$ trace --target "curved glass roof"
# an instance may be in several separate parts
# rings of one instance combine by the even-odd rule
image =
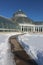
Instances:
[[[24,12],[20,10],[17,11],[17,12],[13,14],[13,18],[12,16],[13,21],[16,21],[18,23],[32,23],[34,21],[32,20],[26,16]]]
[[[15,22],[14,24],[12,20],[11,22],[11,20],[0,16],[0,28],[11,29],[16,29],[17,28]]]
[[[24,12],[20,9],[21,10],[18,10],[15,14],[14,12],[13,17],[27,17]]]
[[[18,23],[32,23],[32,20],[25,17],[16,17],[18,18],[14,18],[14,21]]]

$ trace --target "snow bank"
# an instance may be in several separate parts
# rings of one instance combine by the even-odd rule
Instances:
[[[43,65],[43,34],[23,34],[25,35],[18,36],[18,40],[24,49],[27,53],[28,54],[39,64],[37,65]]]
[[[10,34],[0,34],[0,65],[16,65],[13,59],[13,54],[11,52],[10,44],[8,42],[9,37],[15,34],[12,33]]]

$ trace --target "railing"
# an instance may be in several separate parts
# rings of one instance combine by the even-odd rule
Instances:
[[[16,29],[8,29],[0,28],[0,32],[18,32],[18,30]]]

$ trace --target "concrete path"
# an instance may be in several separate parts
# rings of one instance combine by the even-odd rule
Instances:
[[[16,63],[16,65],[39,65],[28,55],[27,54],[23,48],[22,47],[17,40],[17,36],[12,36],[11,38],[10,36],[9,42],[11,45],[11,50],[14,55],[14,59]]]

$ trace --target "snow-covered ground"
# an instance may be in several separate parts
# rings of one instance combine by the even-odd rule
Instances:
[[[18,36],[18,39],[20,43],[23,47],[24,49],[27,53],[27,54],[31,55],[31,56],[38,64],[39,65],[43,65],[43,34],[26,34]],[[0,65],[16,65],[16,64],[13,59],[13,54],[11,52],[10,44],[8,42],[9,37],[12,37],[10,36],[15,35],[19,33],[10,33],[6,34],[2,33],[4,34],[0,34]]]
[[[43,65],[43,34],[23,34],[25,35],[18,36],[18,40],[24,49],[27,53],[28,54],[39,64],[37,65]]]
[[[12,53],[11,52],[11,48],[9,43],[8,40],[12,35],[21,34],[19,33],[0,33],[0,65],[16,65],[15,61],[12,59],[14,58]]]
[[[10,44],[8,42],[9,37],[13,35],[13,33],[11,34],[0,34],[0,65],[16,65],[13,59],[13,54],[11,52]]]

